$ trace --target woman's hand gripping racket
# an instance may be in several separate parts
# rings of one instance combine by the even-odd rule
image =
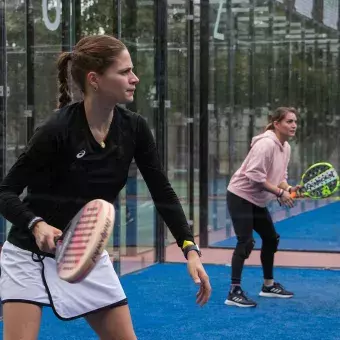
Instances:
[[[55,257],[57,265],[57,271],[60,278],[71,283],[75,283],[84,279],[90,272],[96,264],[105,248],[113,230],[115,215],[114,207],[112,204],[100,199],[95,199],[85,205],[70,222],[60,238],[55,238],[56,246],[56,250]]]
[[[300,192],[303,197],[308,197],[313,199],[317,199],[326,198],[332,195],[339,189],[340,181],[339,177],[336,171],[333,166],[329,163],[321,162],[322,163],[317,163],[311,166],[306,170],[302,176],[301,183],[300,182],[301,188],[299,193],[292,192],[290,197],[296,198]]]

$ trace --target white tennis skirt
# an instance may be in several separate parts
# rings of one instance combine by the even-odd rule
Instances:
[[[84,316],[90,313],[96,312],[105,308],[111,308],[121,306],[127,304],[127,299],[117,275],[115,272],[107,251],[103,252],[99,261],[87,277],[81,282],[72,284],[60,279],[57,273],[56,266],[56,261],[52,258],[46,257],[39,261],[37,255],[17,247],[6,241],[1,252],[0,262],[1,266],[0,289],[0,295],[2,303],[11,302],[23,302],[30,303],[42,306],[51,306],[57,317],[63,320],[69,320]]]

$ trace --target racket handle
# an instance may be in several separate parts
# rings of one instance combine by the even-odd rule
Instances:
[[[70,228],[72,220],[71,220],[66,227],[63,232],[60,236],[56,236],[54,239],[55,244],[57,245],[58,241],[63,239],[63,237],[69,228]]]
[[[301,198],[305,195],[303,195],[305,191],[305,188],[302,186],[300,186],[297,191],[291,192],[290,197],[293,198]]]
[[[63,236],[61,236],[57,236],[55,237],[54,238],[54,242],[56,246],[58,242],[62,237]]]

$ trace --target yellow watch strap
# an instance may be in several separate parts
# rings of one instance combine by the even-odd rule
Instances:
[[[194,245],[194,242],[185,240],[183,243],[182,248],[183,249],[188,246],[193,245]]]

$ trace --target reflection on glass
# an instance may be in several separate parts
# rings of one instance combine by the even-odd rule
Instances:
[[[122,1],[122,40],[126,45],[130,52],[134,66],[134,71],[141,80],[137,87],[134,103],[129,106],[131,110],[140,114],[146,119],[152,131],[154,131],[154,110],[153,106],[154,94],[154,60],[155,50],[153,41],[155,28],[154,17],[154,2],[149,2],[142,4],[135,0],[130,1]],[[121,237],[122,254],[126,255],[122,259],[122,267],[125,272],[138,269],[138,267],[146,267],[154,262],[155,208],[150,194],[148,188],[134,162],[130,168],[127,184],[124,193],[124,189],[121,196],[122,210],[122,215],[121,224],[122,228]]]
[[[234,1],[227,0],[210,4],[211,16],[210,62],[209,125],[211,133],[209,140],[209,186],[210,190],[209,223],[210,230],[209,241],[210,245],[215,245],[216,240],[232,237],[228,215],[223,217],[220,224],[219,204],[216,203],[228,179],[238,168],[249,150],[251,137],[263,131],[271,111],[280,106],[291,106],[297,108],[299,129],[296,138],[290,142],[292,149],[289,170],[289,178],[292,183],[296,183],[305,169],[315,162],[326,160],[338,167],[340,166],[339,137],[339,116],[337,112],[339,101],[339,37],[335,23],[338,18],[338,2],[325,1],[323,9],[314,1],[297,1],[293,2],[265,0],[252,1],[248,0]],[[325,201],[297,202],[297,207],[290,211],[285,211],[274,202],[269,207],[273,213],[274,219],[279,220],[330,203]],[[223,121],[227,127],[223,131]],[[223,232],[218,231],[221,225]],[[222,183],[217,181],[223,177]]]
[[[22,151],[26,143],[26,120],[23,114],[26,107],[26,46],[25,35],[21,33],[25,31],[26,8],[22,5],[10,10],[6,10],[7,40],[7,85],[9,88],[9,95],[7,99],[7,142],[6,165],[6,173],[14,163],[16,159]]]
[[[186,11],[186,7],[184,3],[182,5],[178,4],[168,4],[168,51],[167,58],[168,66],[167,70],[168,80],[168,93],[167,95],[169,106],[167,110],[167,147],[168,169],[168,176],[171,183],[182,204],[185,214],[189,219],[188,192],[188,137],[187,102],[186,104],[188,82],[187,75],[187,42],[186,28],[187,24]],[[167,243],[175,242],[173,236],[167,230]]]

